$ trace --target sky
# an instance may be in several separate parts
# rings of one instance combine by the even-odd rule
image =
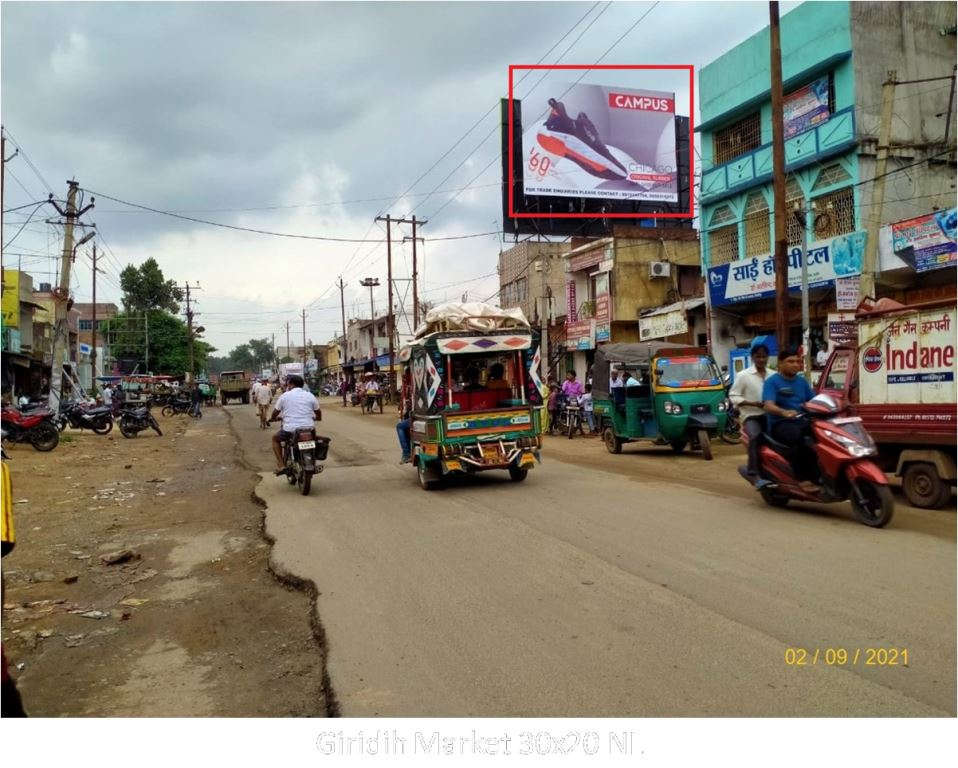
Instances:
[[[417,231],[421,297],[429,301],[498,299],[497,254],[515,241],[502,235],[499,100],[507,95],[509,64],[706,64],[767,25],[766,2],[290,2],[163,3],[3,2],[0,8],[0,111],[7,141],[3,208],[4,266],[32,272],[37,282],[56,282],[63,235],[51,205],[32,206],[52,193],[62,201],[71,178],[96,205],[83,219],[97,225],[98,266],[97,300],[120,302],[119,271],[153,256],[167,277],[195,287],[197,321],[220,355],[252,338],[275,338],[278,345],[303,343],[301,311],[306,310],[306,341],[323,344],[341,329],[339,278],[343,278],[346,317],[369,317],[369,291],[358,282],[372,276],[382,284],[372,293],[377,315],[386,310],[387,256],[385,216],[429,221]],[[688,114],[688,76],[680,72],[582,72],[584,83],[675,92],[678,113]],[[392,225],[392,258],[397,313],[411,312],[411,225]],[[92,300],[91,243],[80,248],[71,283],[76,302]],[[540,96],[555,82],[569,82],[569,73],[533,73],[516,85],[516,97]],[[782,3],[782,15],[797,3]]]

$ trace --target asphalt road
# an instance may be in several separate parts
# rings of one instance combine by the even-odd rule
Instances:
[[[393,415],[364,415],[327,397],[319,431],[333,438],[329,461],[308,498],[268,472],[255,491],[265,504],[274,568],[316,584],[316,612],[328,647],[328,675],[343,716],[955,716],[956,512],[910,509],[899,495],[896,517],[887,529],[873,530],[856,522],[847,505],[770,508],[734,473],[742,449],[719,445],[714,462],[661,449],[626,448],[622,455],[609,455],[597,439],[546,438],[543,461],[523,483],[512,483],[505,473],[466,479],[434,492],[421,491],[413,468],[400,465]],[[252,406],[228,406],[246,462],[265,471],[273,465],[266,434],[258,429]]]

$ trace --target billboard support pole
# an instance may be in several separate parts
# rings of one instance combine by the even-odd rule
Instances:
[[[774,259],[776,279],[776,336],[780,348],[788,343],[788,275],[786,218],[788,214],[785,199],[786,182],[785,178],[783,93],[779,15],[778,2],[769,2],[770,28],[771,115],[772,129],[774,220]]]

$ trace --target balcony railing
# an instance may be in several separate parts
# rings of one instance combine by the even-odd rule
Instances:
[[[785,141],[785,156],[786,170],[793,170],[832,155],[840,154],[856,143],[854,108],[849,108],[833,114],[830,119],[814,128]],[[725,164],[703,170],[700,200],[706,204],[767,182],[772,176],[772,144],[768,143]]]

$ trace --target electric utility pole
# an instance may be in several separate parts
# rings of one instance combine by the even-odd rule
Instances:
[[[97,358],[97,307],[96,303],[97,299],[96,288],[98,267],[97,266],[97,253],[96,244],[94,243],[92,251],[92,319],[91,358],[91,394],[95,395],[97,390],[96,364]]]
[[[290,351],[290,325],[288,321],[286,323],[286,341],[287,341],[285,358],[291,358]]]
[[[393,379],[394,348],[393,303],[392,268],[391,255],[391,226],[392,218],[388,215],[384,217],[376,217],[376,221],[385,221],[387,234],[387,282],[388,304],[387,323],[388,345],[389,373],[388,384],[391,395],[394,390]]]
[[[778,2],[769,2],[770,26],[771,117],[772,129],[774,219],[774,260],[776,280],[776,337],[780,349],[788,343],[788,275],[786,219],[788,215],[785,198],[786,190],[784,147],[783,96],[779,12]]]
[[[191,298],[191,290],[201,290],[199,284],[191,287],[187,281],[185,286],[186,308],[186,313],[188,329],[189,376],[188,381],[192,384],[195,372],[194,353],[194,340],[193,323],[194,313],[192,309]]]
[[[412,279],[413,301],[413,333],[418,326],[419,322],[418,280],[417,259],[417,241],[416,232],[417,224],[424,225],[429,222],[425,220],[418,222],[414,214],[411,221],[412,227]]]
[[[878,245],[878,237],[884,201],[887,162],[891,140],[891,127],[893,115],[895,89],[897,77],[897,70],[887,70],[887,80],[883,84],[879,132],[874,179],[872,190],[871,213],[867,223],[864,261],[860,280],[859,300],[869,297],[876,298],[875,281]]]
[[[96,234],[91,232],[74,245],[74,229],[82,215],[94,207],[94,198],[82,210],[77,210],[76,203],[79,187],[77,181],[68,181],[67,210],[62,210],[51,194],[49,200],[64,219],[64,242],[59,286],[54,293],[55,307],[55,329],[51,359],[51,373],[49,399],[49,407],[58,413],[65,365],[69,363],[69,334],[68,321],[71,266],[77,248]],[[57,358],[58,344],[62,345],[59,362]]]
[[[303,340],[303,354],[302,358],[303,372],[304,381],[306,373],[307,353],[306,321],[306,312],[304,307],[301,313],[302,318]]]
[[[341,297],[342,338],[342,343],[340,346],[340,371],[341,375],[345,380],[346,344],[347,346],[344,294],[344,282],[340,274],[338,285]],[[344,388],[343,393],[343,405],[346,406],[346,394]]]

